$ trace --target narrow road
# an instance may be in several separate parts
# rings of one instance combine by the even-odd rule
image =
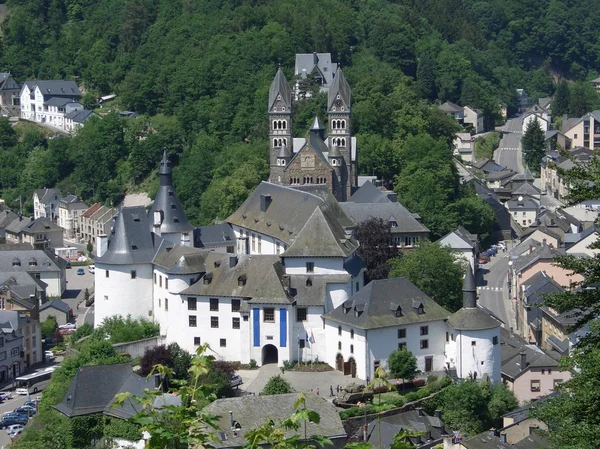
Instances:
[[[519,173],[523,173],[524,169],[522,161],[522,154],[520,141],[522,130],[522,119],[520,118],[508,119],[502,130],[503,135],[498,148],[494,153],[494,161],[500,165]]]

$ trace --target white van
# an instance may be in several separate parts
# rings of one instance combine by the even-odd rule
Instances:
[[[88,269],[89,273],[94,274],[95,272],[95,265],[89,265]]]

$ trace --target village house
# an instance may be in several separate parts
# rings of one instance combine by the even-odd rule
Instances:
[[[13,330],[23,335],[22,346],[17,354],[18,345],[14,343],[10,354],[13,359],[10,369],[12,377],[16,377],[27,370],[33,365],[40,363],[43,357],[41,331],[41,327],[38,319],[31,316],[31,312],[24,312],[17,310],[0,310],[0,323],[8,323],[2,325],[3,330],[12,333]],[[18,361],[19,357],[23,361]],[[36,305],[35,312],[38,310]]]
[[[475,135],[485,131],[484,124],[484,115],[482,110],[466,105],[463,109],[463,116],[464,114],[463,122],[466,127],[471,129]]]
[[[77,85],[74,81],[52,80],[41,80],[39,81],[28,81],[23,84],[20,95],[21,118],[52,126],[59,129],[64,130],[64,115],[74,110],[83,108],[79,102],[82,96]]]
[[[460,226],[455,230],[445,235],[436,242],[442,246],[449,246],[457,261],[465,261],[469,263],[471,270],[475,270],[475,258],[478,252],[478,246],[477,235],[469,233],[464,227]]]
[[[301,84],[308,82],[312,82],[318,84],[320,92],[327,93],[329,88],[332,84],[333,80],[338,68],[338,64],[333,62],[330,53],[316,53],[296,54],[294,75],[297,79],[295,86],[295,101],[299,100],[302,97],[310,97],[311,93],[301,88]]]
[[[589,331],[589,326],[586,325],[574,331],[571,329],[578,321],[577,311],[569,311],[561,313],[551,307],[545,306],[540,307],[542,314],[542,326],[541,347],[547,351],[554,350],[562,356],[570,354],[572,349]]]
[[[517,306],[521,308],[518,316],[522,317],[522,321],[518,326],[526,342],[535,344],[541,347],[542,337],[542,312],[540,308],[543,304],[544,299],[543,295],[561,293],[565,290],[544,271],[539,271],[522,284],[519,299]]]
[[[456,133],[455,137],[453,142],[454,150],[453,154],[460,157],[463,161],[468,162],[474,162],[474,142],[473,138],[470,133]]]
[[[53,316],[56,320],[57,325],[60,326],[65,324],[69,322],[71,317],[72,312],[70,307],[63,301],[59,299],[55,298],[42,304],[39,309],[39,321],[42,322],[46,321],[49,317]]]
[[[53,188],[35,189],[33,196],[34,218],[38,218],[45,217],[56,222],[58,215],[58,205],[61,199],[61,194],[60,190]]]
[[[19,216],[9,225],[5,229],[5,234],[7,243],[28,243],[35,249],[58,248],[63,246],[63,229],[49,219],[44,217],[37,219]]]
[[[570,186],[561,173],[561,171],[571,170],[579,164],[585,164],[592,160],[593,156],[593,150],[581,147],[576,147],[568,151],[568,156],[557,152],[550,152],[542,158],[540,174],[542,187],[548,195],[552,195],[555,199],[564,200],[569,194]]]
[[[97,237],[109,235],[111,231],[113,221],[116,211],[114,208],[104,206],[99,203],[95,203],[86,210],[79,214],[79,227],[80,233],[78,236],[80,242],[85,243],[91,242],[95,247],[97,241]]]
[[[566,137],[570,140],[573,147],[582,147],[590,149],[596,149],[600,148],[600,110],[596,110],[586,114],[580,118],[569,119],[563,118],[563,127],[562,131]]]
[[[536,220],[539,207],[539,202],[531,198],[520,196],[517,199],[506,201],[505,205],[515,222],[516,222],[523,227],[527,227],[536,224]]]
[[[64,237],[70,239],[74,239],[81,234],[80,225],[80,215],[88,209],[88,206],[75,195],[68,194],[64,197],[62,197],[58,204],[58,224],[64,231]]]
[[[13,116],[19,116],[19,96],[21,89],[21,87],[11,74],[6,72],[0,72],[0,112],[2,115]]]

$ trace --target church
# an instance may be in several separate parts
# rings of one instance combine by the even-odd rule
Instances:
[[[325,128],[317,116],[305,137],[294,137],[292,122],[294,110],[292,90],[280,67],[270,87],[268,105],[270,152],[270,182],[274,184],[295,187],[326,185],[339,202],[347,201],[357,187],[357,159],[356,138],[351,135],[351,90],[342,70],[338,68],[328,90],[327,113],[328,119],[326,136]]]

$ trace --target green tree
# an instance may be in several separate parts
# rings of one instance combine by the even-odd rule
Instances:
[[[294,392],[289,382],[279,374],[270,378],[267,382],[261,394],[266,395],[273,395],[290,393]]]
[[[521,140],[524,161],[529,168],[535,172],[539,172],[543,156],[544,158],[546,147],[545,138],[545,134],[541,127],[540,122],[536,116],[533,120],[529,121],[524,134]]]
[[[575,117],[580,117],[591,111],[596,109],[599,105],[599,95],[591,84],[586,82],[579,81],[574,83],[570,86],[569,101],[569,115]]]
[[[0,117],[0,149],[7,150],[13,147],[17,144],[17,137],[16,133],[14,129],[7,118]]]
[[[462,280],[464,272],[463,267],[455,262],[454,256],[449,247],[443,247],[436,243],[422,242],[413,250],[405,252],[402,257],[396,258],[390,261],[392,267],[389,278],[398,277],[405,277],[442,306],[452,312],[459,310],[462,306]]]
[[[58,327],[57,323],[56,318],[55,316],[49,316],[46,320],[42,322],[41,328],[42,338],[52,338],[54,335]]]
[[[437,68],[435,56],[429,51],[425,51],[418,59],[416,77],[417,75],[417,87],[420,95],[426,99],[433,100],[436,98],[436,80],[435,76]]]
[[[413,354],[405,348],[395,350],[388,356],[388,365],[391,377],[393,377],[402,379],[403,384],[405,380],[411,380],[415,378],[418,372],[417,365],[417,359]]]
[[[92,241],[88,241],[86,245],[86,250],[87,252],[89,257],[93,257],[93,252],[94,248],[92,243],[90,242]]]
[[[375,218],[371,218],[366,221],[359,224],[356,230],[356,237],[360,244],[357,254],[366,265],[365,280],[365,284],[372,280],[385,279],[388,277],[390,267],[388,263],[389,259],[397,253],[392,245],[392,237],[390,223],[386,222],[382,219]]]
[[[557,86],[553,97],[552,106],[552,114],[556,117],[560,117],[564,114],[568,114],[569,110],[569,98],[570,96],[569,87],[566,81],[564,79],[559,82]]]

